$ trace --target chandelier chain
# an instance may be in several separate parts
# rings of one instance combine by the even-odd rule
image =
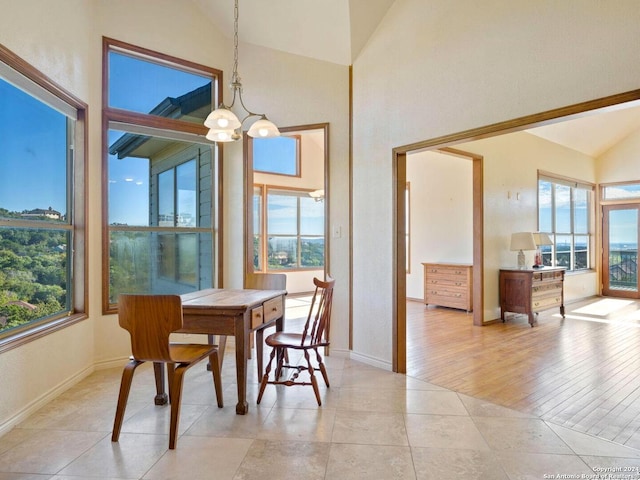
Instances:
[[[235,0],[234,11],[234,60],[232,77],[231,81],[233,85],[240,82],[238,75],[238,23],[239,13],[238,0]]]

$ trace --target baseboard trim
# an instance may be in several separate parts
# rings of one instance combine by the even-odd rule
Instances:
[[[0,437],[1,437],[38,410],[81,381],[95,371],[95,366],[91,365],[78,372],[42,395],[25,406],[9,419],[0,425]]]
[[[391,362],[383,361],[377,358],[362,354],[351,351],[350,354],[350,359],[354,360],[388,371],[392,371],[392,366]]]

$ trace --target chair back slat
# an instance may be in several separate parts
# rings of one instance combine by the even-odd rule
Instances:
[[[313,279],[316,288],[312,300],[308,316],[304,328],[301,341],[302,346],[308,337],[311,344],[318,344],[328,341],[332,304],[333,288],[336,281],[327,275],[327,280],[323,281],[316,278]]]
[[[169,346],[169,337],[172,332],[182,328],[183,318],[181,298],[177,295],[143,295],[121,294],[118,301],[118,316],[120,326],[130,332],[133,357],[137,360],[159,362],[172,362]]]
[[[244,288],[248,289],[265,290],[286,290],[286,282],[287,278],[286,274],[266,273],[250,273],[246,275]]]

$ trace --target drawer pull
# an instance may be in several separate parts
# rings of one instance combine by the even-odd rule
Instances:
[[[460,286],[463,284],[460,282],[456,282],[456,286]]]
[[[433,284],[437,284],[439,282],[436,280],[431,280],[432,285]]]

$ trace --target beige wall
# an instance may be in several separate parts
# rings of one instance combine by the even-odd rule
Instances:
[[[596,164],[597,176],[599,183],[606,183],[632,181],[640,181],[640,130],[637,130],[628,136],[598,158]]]
[[[195,3],[169,0],[22,0],[0,0],[0,43],[43,72],[89,105],[89,158],[88,185],[101,185],[101,103],[102,35],[224,70],[225,75],[224,96],[229,100],[227,84],[233,59],[232,41],[218,33]],[[337,285],[334,301],[333,351],[337,354],[348,349],[348,208],[348,67],[241,44],[240,49],[239,69],[245,88],[244,96],[248,106],[268,113],[270,118],[280,126],[289,126],[329,122],[331,135],[329,150],[331,178],[330,195],[337,198],[331,213],[333,220],[342,226],[343,237],[332,241],[330,261]],[[130,352],[127,333],[118,327],[116,316],[102,316],[101,248],[101,217],[102,193],[100,188],[89,188],[89,236],[87,248],[89,252],[89,319],[66,329],[0,355],[2,385],[12,385],[16,388],[4,388],[0,405],[0,435],[25,415],[97,367],[120,365]],[[243,198],[242,145],[234,144],[224,147],[224,285],[233,287],[242,286],[243,264]]]
[[[640,44],[640,10],[635,0],[623,0],[612,3],[592,0],[558,2],[515,0],[506,5],[501,1],[398,0],[392,7],[354,64],[353,233],[353,256],[353,357],[389,368],[392,362],[393,230],[392,223],[393,201],[392,148],[640,88],[640,65],[634,45]],[[510,168],[532,170],[536,167],[517,164],[517,157],[511,163],[485,167],[485,188],[485,319],[496,318],[497,295],[493,284],[498,265],[511,259],[505,251],[507,233],[501,216],[506,206],[506,188],[521,190],[524,199],[513,209],[524,214],[513,226],[532,228],[535,224],[534,184],[528,178],[507,173]]]
[[[423,299],[424,287],[423,262],[465,263],[473,264],[472,160],[434,152],[422,152],[407,156],[407,180],[410,184],[410,206],[411,272],[407,276],[407,298]]]
[[[493,320],[500,317],[498,289],[498,270],[503,267],[517,267],[517,253],[509,250],[511,233],[522,231],[537,231],[537,181],[538,169],[561,176],[573,178],[595,184],[595,160],[588,156],[525,132],[520,132],[458,145],[457,148],[484,156],[484,177],[484,286],[485,290],[484,321]],[[565,285],[565,298],[566,302],[597,294],[597,281],[595,271],[567,275]],[[534,252],[525,252],[526,264],[533,264]],[[592,255],[592,266],[596,258]]]

